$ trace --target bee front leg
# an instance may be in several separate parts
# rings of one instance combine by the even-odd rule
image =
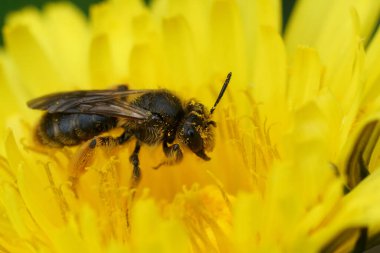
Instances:
[[[165,155],[167,159],[156,166],[152,168],[157,169],[163,165],[173,165],[179,163],[183,158],[183,154],[179,144],[174,144],[170,146],[169,146],[167,141],[164,141],[163,144],[163,150]]]
[[[165,162],[169,165],[170,165],[179,163],[183,158],[183,154],[179,144],[174,144],[170,146],[169,147],[167,142],[163,142],[163,150],[165,154],[165,155],[168,159],[169,160]]]

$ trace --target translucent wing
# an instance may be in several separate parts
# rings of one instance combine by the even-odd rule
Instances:
[[[28,101],[27,104],[30,108],[35,109],[44,110],[50,113],[78,113],[95,114],[118,117],[140,119],[147,119],[151,114],[151,112],[142,108],[133,105],[123,100],[122,98],[127,98],[132,95],[142,94],[153,90],[128,90],[124,91],[116,90],[89,90],[87,91],[78,91],[54,93]]]

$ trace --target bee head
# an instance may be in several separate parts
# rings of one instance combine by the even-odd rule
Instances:
[[[205,152],[210,151],[214,148],[214,129],[216,125],[215,121],[211,120],[212,115],[215,109],[223,95],[229,83],[232,73],[230,72],[227,77],[213,106],[209,112],[204,105],[194,100],[190,100],[185,107],[185,116],[179,128],[178,136],[182,143],[183,143],[193,152],[199,157],[207,161],[211,158],[207,156]]]
[[[210,120],[211,115],[204,105],[194,100],[190,100],[185,107],[185,116],[179,127],[178,137],[182,143],[184,143],[191,151],[204,160],[210,160],[210,157],[207,156],[205,152],[210,151],[214,148],[214,128],[216,125],[214,121]]]

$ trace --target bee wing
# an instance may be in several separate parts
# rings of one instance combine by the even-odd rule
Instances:
[[[151,112],[142,108],[132,105],[126,102],[123,102],[111,100],[106,102],[84,103],[80,104],[77,106],[67,109],[61,112],[70,113],[79,113],[94,114],[110,116],[117,117],[137,119],[140,120],[147,119],[151,116]],[[59,112],[58,110],[54,112]]]
[[[150,90],[129,90],[125,91],[113,90],[90,90],[88,91],[78,91],[55,93],[44,96],[28,101],[27,104],[30,108],[35,109],[44,110],[50,113],[55,113],[59,112],[66,113],[80,113],[95,114],[126,118],[143,119],[147,119],[151,114],[151,112],[142,108],[133,105],[120,99],[133,95],[146,93]]]

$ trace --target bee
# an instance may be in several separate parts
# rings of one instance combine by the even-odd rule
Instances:
[[[214,149],[214,129],[217,123],[212,120],[212,116],[230,81],[232,73],[229,73],[212,108],[208,110],[203,104],[193,99],[183,103],[178,97],[168,90],[161,89],[157,90],[131,90],[125,85],[120,85],[117,89],[101,90],[90,90],[54,93],[31,100],[26,104],[31,108],[45,111],[36,129],[35,135],[38,142],[44,145],[57,148],[68,146],[74,146],[86,142],[77,165],[71,177],[72,181],[76,181],[93,155],[95,147],[113,147],[121,145],[129,141],[134,137],[136,141],[134,149],[129,159],[133,166],[132,181],[134,186],[140,181],[141,175],[139,164],[139,152],[142,145],[155,145],[161,143],[166,160],[155,167],[175,164],[181,161],[184,156],[180,146],[183,145],[189,149],[197,156],[206,161],[211,159],[206,153]],[[115,128],[123,129],[122,135],[115,137],[102,135]]]

